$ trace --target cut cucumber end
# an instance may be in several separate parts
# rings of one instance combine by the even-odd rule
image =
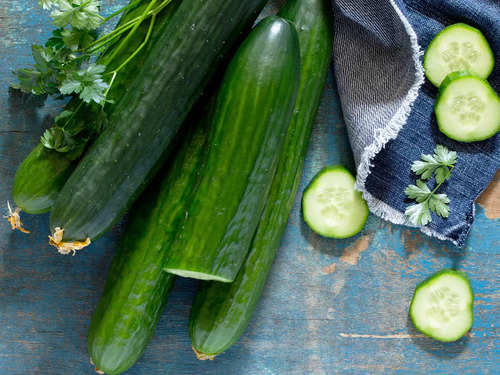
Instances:
[[[488,42],[480,30],[463,23],[458,23],[453,25],[448,26],[438,33],[430,43],[424,55],[424,67],[426,76],[432,84],[439,88],[441,83],[448,74],[455,71],[467,70],[482,78],[486,79],[492,71],[494,66],[494,55]]]
[[[452,139],[462,142],[471,142],[484,140],[489,138],[496,134],[500,129],[500,99],[496,93],[486,80],[480,78],[469,72],[455,72],[448,75],[443,82],[440,92],[435,104],[435,110],[436,118],[440,131]]]
[[[439,341],[448,342],[456,341],[466,334],[471,329],[473,322],[473,294],[469,279],[464,273],[449,269],[445,269],[433,275],[417,286],[410,307],[410,316],[415,327],[422,333],[427,336]]]
[[[351,237],[360,232],[365,224],[369,211],[366,203],[362,197],[361,193],[354,189],[355,179],[349,171],[341,166],[324,167],[314,178],[304,192],[302,200],[302,207],[304,220],[313,231],[325,237],[338,239]]]
[[[169,273],[172,274],[187,278],[192,278],[202,280],[210,280],[224,282],[232,282],[233,280],[219,276],[202,272],[192,271],[186,270],[184,269],[170,268],[166,267],[168,268],[164,268],[164,271]]]

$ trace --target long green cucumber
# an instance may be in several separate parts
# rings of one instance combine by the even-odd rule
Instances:
[[[299,81],[300,57],[297,33],[292,25],[282,18],[273,16],[265,19],[258,24],[239,48],[225,73],[217,99],[206,162],[201,179],[187,210],[186,219],[172,246],[165,270],[181,276],[230,282],[234,279],[246,255],[253,235],[259,221],[278,161],[278,157],[293,110]]]
[[[301,80],[293,117],[290,124],[276,174],[266,206],[252,243],[250,251],[234,282],[230,284],[213,282],[204,282],[195,298],[189,322],[189,331],[193,348],[200,358],[212,357],[222,352],[235,343],[245,330],[257,305],[282,236],[298,189],[303,164],[315,116],[325,82],[332,50],[333,18],[328,0],[289,0],[282,9],[279,14],[293,22],[298,30],[301,52]]]
[[[18,168],[15,176],[12,194],[15,204],[24,211],[31,214],[37,214],[49,211],[63,186],[78,163],[79,158],[84,150],[83,146],[75,152],[65,153],[47,149],[39,142]],[[181,0],[173,0],[156,18],[150,42],[126,65],[118,73],[108,94],[108,99],[117,102],[126,90],[126,86],[137,74],[144,61],[147,52],[155,42],[160,34],[163,27],[179,4]],[[99,56],[98,63],[103,63],[107,65],[107,71],[112,71],[121,65],[139,46],[143,41],[150,25],[147,20],[142,23],[120,51],[115,56],[111,56],[124,37]],[[101,107],[97,104],[83,104],[82,108],[78,111],[70,122],[63,127],[68,128],[92,127],[88,124],[98,118],[95,113]],[[123,15],[118,23],[117,27],[138,16],[142,13],[150,2],[150,0],[145,0]],[[64,109],[67,110],[75,110],[81,102],[79,98],[73,98]],[[107,103],[104,110],[108,115],[112,113],[116,106],[112,103]]]
[[[195,101],[199,98],[209,80],[227,53],[239,39],[241,33],[249,27],[265,4],[267,0],[183,0],[165,27],[157,42],[150,50],[138,75],[120,101],[110,118],[107,126],[87,152],[60,192],[51,212],[51,228],[57,236],[55,243],[59,249],[69,249],[61,244],[68,241],[95,240],[113,225],[132,204],[154,174],[161,163],[168,155],[168,147]]]
[[[108,374],[119,374],[133,365],[140,357],[153,333],[167,299],[175,277],[161,270],[171,242],[185,213],[185,205],[198,177],[199,164],[203,162],[203,147],[208,137],[208,123],[202,119],[208,111],[204,110],[199,112],[201,120],[188,119],[188,129],[182,132],[182,143],[171,163],[162,170],[133,206],[121,240],[108,275],[103,295],[91,320],[88,338],[88,348],[92,361],[98,369]]]

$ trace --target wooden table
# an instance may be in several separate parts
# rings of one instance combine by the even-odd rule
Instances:
[[[187,329],[190,306],[199,282],[189,279],[179,279],[153,338],[143,357],[127,374],[183,374],[252,375],[437,373],[442,374],[500,374],[500,261],[499,250],[500,183],[493,183],[481,199],[472,232],[465,248],[460,250],[447,243],[429,239],[417,231],[394,226],[371,215],[362,234],[347,240],[327,240],[312,233],[301,221],[298,197],[263,297],[247,331],[236,345],[212,362],[197,362],[191,349]],[[92,374],[86,347],[86,337],[90,317],[101,293],[110,261],[122,228],[120,223],[107,235],[75,257],[58,255],[47,243],[48,216],[22,216],[32,234],[12,233],[6,221],[0,224],[0,375],[61,374]],[[31,0],[0,0],[0,201],[5,213],[16,168],[60,109],[59,103],[49,102],[44,105],[8,92],[11,69],[26,65],[31,61],[29,44],[45,40],[51,27],[46,14],[36,9],[36,2]],[[417,333],[408,318],[409,302],[416,284],[442,267],[456,267],[469,273],[475,293],[475,322],[470,334],[457,342],[445,344],[430,340]],[[341,163],[352,168],[353,163],[334,82],[330,75],[317,119],[301,185],[301,191],[316,172],[325,165]]]

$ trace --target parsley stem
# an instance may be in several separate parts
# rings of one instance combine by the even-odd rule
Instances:
[[[117,73],[116,69],[115,71],[109,73],[113,73],[113,74],[107,89],[106,90],[104,94],[104,98],[102,106],[103,109],[106,103],[106,99],[109,92],[113,84],[117,74]]]
[[[146,18],[147,14],[155,4],[158,0],[152,0],[148,5],[146,9],[140,17],[138,21],[127,35],[115,49],[109,58],[111,62],[117,54],[122,50],[127,43],[128,41],[136,31],[144,19]]]
[[[114,71],[114,73],[117,73],[141,51],[145,46],[148,42],[156,19],[156,15],[153,15],[151,19],[150,25],[144,40],[132,54],[117,68]]]
[[[129,9],[134,7],[142,1],[143,0],[137,0],[123,7],[104,18],[102,22],[103,24],[116,16]]]
[[[128,21],[122,25],[117,26],[114,30],[104,35],[97,39],[93,42],[87,47],[87,52],[91,53],[94,52],[101,47],[125,32],[136,25],[137,23],[150,16],[156,15],[162,11],[172,0],[165,0],[153,9],[150,9],[143,18],[144,14],[138,16],[133,19]],[[149,4],[157,2],[155,0]]]
[[[68,124],[72,121],[77,112],[79,111],[83,104],[84,103],[82,99],[76,108],[72,113],[71,115],[65,123],[64,122],[63,128],[66,128]]]
[[[441,183],[438,183],[436,187],[433,189],[429,195],[429,197],[425,200],[428,200],[439,188],[450,176],[455,166],[453,165],[449,165],[448,168],[449,166],[448,172],[446,176]]]

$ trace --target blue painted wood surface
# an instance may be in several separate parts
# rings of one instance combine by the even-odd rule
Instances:
[[[459,249],[445,243],[426,238],[417,231],[393,226],[371,215],[364,230],[355,238],[344,240],[327,240],[312,233],[301,221],[298,197],[261,302],[247,331],[236,345],[212,362],[197,362],[191,349],[187,329],[190,306],[199,282],[188,279],[179,279],[153,338],[143,357],[127,374],[229,374],[269,375],[274,374],[390,374],[395,373],[500,374],[500,320],[499,191],[497,182],[481,199],[487,211],[478,205],[475,223],[466,247]],[[18,375],[35,374],[93,374],[86,348],[86,336],[90,317],[102,291],[106,275],[122,226],[118,225],[107,235],[75,257],[58,255],[47,243],[48,216],[22,216],[23,220],[32,233],[28,235],[11,231],[6,221],[0,225],[0,374]],[[47,16],[37,9],[35,0],[0,0],[0,201],[5,213],[16,167],[38,141],[40,134],[60,108],[59,103],[50,102],[41,107],[35,100],[7,93],[11,69],[31,62],[29,44],[46,40],[50,27]],[[469,335],[455,343],[439,343],[421,336],[412,326],[406,314],[415,285],[442,267],[456,267],[469,273],[476,296],[474,326]],[[301,185],[301,192],[315,173],[325,165],[338,163],[354,167],[333,79],[330,75],[316,123]],[[104,7],[117,6],[119,2],[104,1]],[[266,11],[271,12],[279,2],[275,2]]]

